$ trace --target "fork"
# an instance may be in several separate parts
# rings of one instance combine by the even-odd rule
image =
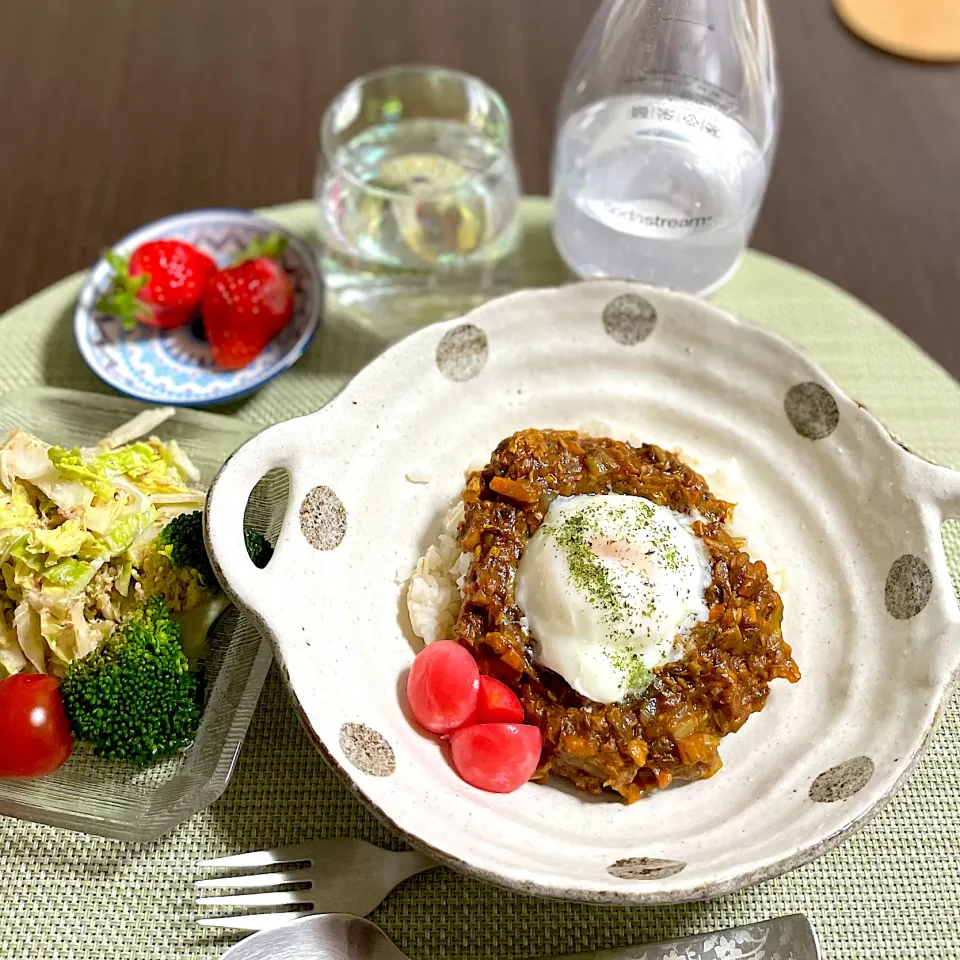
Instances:
[[[401,881],[439,864],[416,852],[390,852],[358,839],[329,839],[273,849],[201,861],[199,867],[227,869],[291,865],[296,867],[275,872],[249,873],[198,880],[195,885],[199,888],[260,890],[261,892],[197,897],[197,904],[242,907],[296,908],[222,917],[198,919],[198,924],[251,931],[274,928],[295,918],[325,913],[369,914]],[[279,889],[292,884],[298,884],[300,889]]]

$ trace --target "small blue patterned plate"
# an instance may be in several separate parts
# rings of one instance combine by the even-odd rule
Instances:
[[[294,315],[285,329],[244,369],[229,371],[216,369],[199,321],[182,327],[164,330],[138,324],[134,330],[125,330],[117,320],[98,311],[95,304],[108,289],[114,272],[103,258],[96,263],[80,295],[74,317],[74,335],[81,354],[95,374],[118,391],[148,402],[190,406],[210,405],[236,399],[254,391],[291,366],[303,354],[318,328],[323,298],[323,285],[316,259],[304,243],[274,222],[241,210],[208,209],[173,215],[153,222],[134,231],[112,248],[125,256],[147,241],[181,238],[211,256],[220,265],[226,265],[256,237],[281,232],[289,241],[281,261],[295,289]]]

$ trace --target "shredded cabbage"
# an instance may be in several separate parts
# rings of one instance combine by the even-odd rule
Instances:
[[[72,518],[67,520],[58,527],[47,529],[37,527],[30,532],[28,544],[31,551],[39,553],[46,553],[51,560],[78,554],[86,542],[92,538],[78,519]]]
[[[52,446],[18,428],[0,449],[0,677],[23,671],[61,674],[68,663],[89,653],[110,635],[119,621],[143,596],[139,565],[149,553],[150,543],[169,520],[183,512],[202,508],[206,494],[192,486],[199,478],[198,471],[174,441],[165,443],[156,438],[138,439],[174,414],[170,407],[146,411],[115,430],[95,448]]]
[[[37,672],[45,672],[46,654],[46,646],[40,630],[40,616],[38,611],[32,607],[24,600],[19,603],[14,613],[13,620],[19,645],[24,655]]]
[[[150,505],[146,511],[128,516],[122,519],[113,526],[103,539],[110,558],[127,550],[136,539],[155,522],[157,515],[156,508]]]
[[[13,489],[17,479],[35,480],[51,469],[47,453],[49,446],[37,438],[17,429],[12,432],[0,454],[0,482],[9,491]]]
[[[23,484],[14,480],[9,490],[0,491],[0,529],[29,528],[35,525],[39,519],[38,511],[31,500]]]
[[[21,672],[29,666],[29,662],[24,655],[19,643],[17,635],[11,624],[6,622],[8,617],[0,617],[0,677]]]
[[[96,461],[85,462],[79,449],[67,450],[61,447],[51,447],[48,451],[48,457],[62,479],[79,481],[91,490],[95,496],[108,502],[113,496],[113,488],[107,476],[104,466]]]
[[[166,421],[174,416],[176,412],[175,407],[167,406],[144,410],[126,423],[115,429],[99,443],[99,450],[109,450],[127,444],[145,435],[149,434]]]
[[[45,568],[40,574],[41,580],[56,587],[60,587],[77,594],[81,593],[91,581],[97,569],[92,563],[69,558],[58,561],[54,566]]]
[[[170,465],[175,467],[180,473],[192,482],[198,482],[200,479],[200,471],[192,462],[185,452],[179,445],[176,440],[171,440],[167,445],[163,452],[164,458]]]

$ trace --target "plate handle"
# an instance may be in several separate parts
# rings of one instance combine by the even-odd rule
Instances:
[[[960,520],[960,471],[925,462],[925,470],[931,475],[933,496],[939,504],[942,520]]]
[[[243,531],[243,517],[251,493],[266,473],[275,468],[289,468],[290,452],[288,424],[280,424],[269,428],[251,439],[237,450],[220,469],[208,493],[205,511],[205,534],[207,549],[215,572],[228,596],[263,622],[266,618],[264,601],[273,594],[270,585],[272,571],[281,568],[276,555],[264,569],[257,568],[250,559],[245,546]],[[283,549],[284,530],[282,530],[274,553],[279,554]]]

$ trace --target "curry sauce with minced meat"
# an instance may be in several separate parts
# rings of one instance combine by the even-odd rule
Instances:
[[[452,637],[473,651],[482,672],[507,683],[519,696],[528,720],[543,731],[543,753],[534,780],[556,775],[593,794],[612,789],[630,803],[676,780],[697,780],[712,776],[721,766],[718,748],[721,737],[738,730],[752,713],[763,709],[771,681],[779,677],[795,683],[801,675],[781,634],[782,604],[762,562],[752,560],[725,526],[734,506],[711,495],[705,480],[677,457],[654,445],[633,446],[613,439],[584,437],[574,432],[527,429],[501,442],[486,468],[469,476],[464,496],[465,517],[460,529],[461,549],[474,555],[463,587],[464,601]],[[513,588],[522,552],[557,496],[611,493],[639,496],[683,514],[695,514],[693,531],[706,547],[713,573],[705,596],[710,618],[694,625],[684,658],[655,669],[649,687],[631,699],[606,705],[576,693],[561,676],[535,663],[535,641],[524,632]]]

